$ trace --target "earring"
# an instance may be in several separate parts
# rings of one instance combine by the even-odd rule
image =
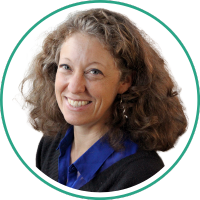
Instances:
[[[125,115],[125,111],[126,111],[123,105],[122,104],[122,94],[121,97],[120,104],[122,107],[123,111],[123,115],[125,118],[129,118],[127,117],[129,116]]]

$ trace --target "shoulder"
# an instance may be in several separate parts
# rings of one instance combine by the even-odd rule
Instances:
[[[138,175],[139,176],[148,176],[153,175],[165,166],[162,160],[159,156],[155,151],[146,151],[139,149],[140,150],[136,153],[123,159],[117,163],[116,162],[116,166],[112,166],[117,170],[119,167],[122,171],[124,168],[126,172],[128,170],[130,174],[134,173],[134,176]]]
[[[40,143],[39,143],[36,155],[36,167],[49,177],[55,180],[56,181],[58,181],[58,160],[60,155],[60,151],[59,148],[61,140],[66,136],[66,132],[64,133],[59,132],[54,136],[43,136],[40,141]],[[68,130],[70,131],[72,129],[67,129],[68,132]]]
[[[110,167],[95,177],[89,182],[84,186],[80,190],[95,191],[103,192],[110,191],[114,191],[124,189],[138,184],[146,180],[155,174],[161,169],[165,166],[164,165],[163,162],[156,152],[152,151],[148,151],[140,150],[139,148],[138,152],[123,159],[114,164]]]
[[[63,137],[64,136],[60,133],[58,133],[55,137],[45,136],[42,137],[38,146],[37,152],[36,155],[36,167],[41,170],[42,166],[49,160],[50,160],[52,156],[54,156],[55,153],[58,146],[60,142]]]
[[[146,151],[138,150],[140,151],[122,160],[114,166],[113,165],[113,170],[115,171],[119,184],[119,185],[115,187],[123,187],[122,189],[136,185],[146,180],[151,177],[159,171],[164,167],[164,164],[162,160],[159,156],[155,151]]]

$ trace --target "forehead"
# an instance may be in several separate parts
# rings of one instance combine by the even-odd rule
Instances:
[[[65,57],[69,57],[72,59],[79,59],[81,58],[85,60],[85,61],[89,61],[94,60],[104,62],[114,62],[114,58],[113,57],[110,53],[105,47],[99,39],[94,36],[88,35],[81,33],[74,33],[73,35],[66,39],[64,43],[62,44],[60,54],[60,59],[64,58]]]

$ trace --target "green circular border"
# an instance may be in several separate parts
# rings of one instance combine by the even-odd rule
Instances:
[[[177,164],[183,156],[188,148],[191,142],[195,132],[197,126],[199,115],[200,100],[199,99],[200,96],[199,85],[197,74],[191,58],[188,52],[183,44],[177,36],[169,27],[156,17],[153,15],[142,9],[135,6],[129,4],[116,1],[99,0],[96,1],[85,1],[79,2],[65,6],[52,12],[44,17],[31,27],[23,36],[18,42],[10,56],[5,69],[4,72],[1,85],[1,90],[0,99],[1,103],[0,105],[3,125],[8,139],[11,146],[16,154],[20,160],[30,172],[43,182],[54,189],[55,189],[60,192],[76,197],[86,199],[111,199],[109,198],[115,199],[124,197],[132,195],[142,191],[148,188],[156,183],[169,173]],[[197,109],[195,121],[191,136],[190,137],[188,142],[183,151],[179,157],[173,165],[161,176],[151,183],[138,190],[125,194],[117,196],[109,197],[90,197],[74,194],[63,190],[54,186],[46,181],[34,172],[25,162],[19,154],[16,149],[9,135],[5,121],[3,109],[3,94],[4,84],[8,68],[13,57],[19,46],[32,30],[45,20],[51,16],[63,10],[80,5],[87,4],[91,3],[106,3],[117,4],[123,6],[129,7],[133,9],[137,10],[149,16],[158,22],[163,26],[171,33],[181,46],[187,56],[188,59],[191,65],[194,75],[196,83],[197,91]]]

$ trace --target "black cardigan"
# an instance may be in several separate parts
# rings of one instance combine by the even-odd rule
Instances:
[[[145,151],[139,148],[136,153],[125,158],[117,162],[99,174],[98,174],[91,180],[79,189],[81,190],[95,192],[104,192],[115,191],[131,187],[142,182],[146,180],[155,174],[161,169],[162,169],[164,165],[161,159],[156,152],[152,151]],[[36,158],[36,164],[37,168],[41,170],[45,174],[56,181],[58,181],[58,158],[60,154],[60,150],[56,150],[63,136],[64,135],[58,134],[55,138],[49,137],[42,137],[38,147]]]

